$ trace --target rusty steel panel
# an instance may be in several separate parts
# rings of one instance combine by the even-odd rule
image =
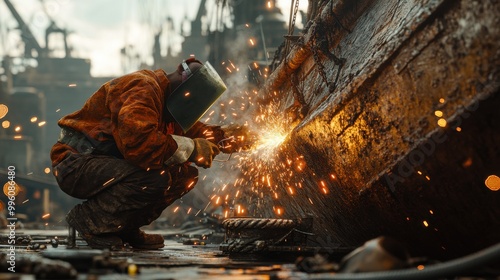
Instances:
[[[283,110],[294,103],[293,85],[283,77],[298,77],[298,86],[309,109],[303,119],[299,119],[278,156],[283,160],[300,158],[301,170],[284,182],[282,173],[269,174],[278,187],[274,190],[279,200],[261,196],[259,202],[269,206],[257,209],[260,216],[275,216],[272,205],[285,207],[283,218],[311,214],[315,221],[316,242],[330,246],[358,246],[368,239],[381,235],[388,235],[410,243],[414,251],[445,259],[473,252],[500,241],[500,192],[487,187],[484,182],[489,175],[500,176],[500,118],[497,108],[500,104],[500,55],[498,43],[500,38],[499,1],[391,1],[335,1],[326,6],[315,22],[328,24],[330,51],[346,61],[342,68],[323,55],[321,60],[330,83],[341,70],[334,92],[324,81],[312,54],[303,50],[315,42],[307,41],[314,36],[306,32],[303,44],[290,52],[288,60],[300,64],[293,69],[282,65],[271,75],[263,91],[279,91]],[[342,31],[331,18],[333,13],[346,30]],[[297,186],[293,195],[286,191],[289,186]]]

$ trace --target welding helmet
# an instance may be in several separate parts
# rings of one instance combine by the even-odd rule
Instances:
[[[168,110],[175,120],[182,128],[184,132],[188,131],[206,112],[227,88],[221,78],[216,71],[208,61],[198,69],[191,73],[186,61],[183,61],[182,64],[184,80],[179,87],[174,90],[167,99],[166,106]]]

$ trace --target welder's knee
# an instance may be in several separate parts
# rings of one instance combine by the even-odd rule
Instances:
[[[126,179],[122,184],[131,191],[135,191],[141,197],[145,199],[157,200],[163,197],[164,190],[169,187],[172,181],[169,172],[164,172],[156,170],[154,171],[146,171],[142,170],[137,172],[126,178]]]

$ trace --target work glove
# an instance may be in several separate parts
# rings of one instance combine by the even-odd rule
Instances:
[[[219,148],[220,146],[222,152],[226,153],[230,153],[237,152],[243,150],[249,150],[255,141],[258,136],[254,133],[250,132],[247,126],[234,124],[226,125],[220,127],[224,132],[224,138],[219,144]]]
[[[219,147],[213,143],[203,138],[193,138],[194,145],[194,149],[188,160],[189,161],[194,163],[198,166],[205,168],[211,167],[212,161],[215,156],[220,153]]]

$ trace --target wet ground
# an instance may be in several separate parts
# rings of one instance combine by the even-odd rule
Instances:
[[[335,279],[354,279],[342,277],[342,274],[326,273],[306,273],[301,271],[295,263],[300,256],[310,256],[314,254],[295,251],[270,251],[264,254],[251,254],[229,255],[221,251],[220,245],[224,238],[224,233],[205,227],[195,227],[188,230],[175,229],[163,230],[148,230],[149,233],[162,234],[165,238],[165,247],[158,250],[135,250],[129,246],[113,251],[92,249],[78,236],[74,249],[68,241],[68,230],[16,229],[15,234],[16,246],[13,252],[8,242],[10,231],[0,229],[0,279],[20,279],[24,280],[35,279],[96,279],[100,280],[115,279],[178,279],[182,280],[197,279]],[[473,270],[462,277],[439,277],[443,279],[465,280],[472,279],[500,279],[500,269],[496,266]],[[9,272],[9,259],[14,259],[15,273]],[[326,266],[327,271],[335,270],[334,266]],[[497,249],[496,261],[500,256]],[[309,265],[314,263],[301,262]],[[415,279],[428,279],[426,278],[411,278]]]
[[[40,275],[40,268],[35,268],[37,264],[45,269],[47,274],[62,273],[67,267],[56,265],[53,260],[61,260],[70,264],[78,271],[77,279],[213,279],[308,279],[308,274],[297,270],[294,263],[296,257],[288,253],[271,256],[261,256],[247,255],[230,257],[221,251],[218,244],[213,244],[198,237],[187,238],[180,231],[177,235],[174,231],[152,231],[166,236],[164,248],[157,250],[135,250],[127,246],[119,251],[110,251],[96,250],[89,248],[83,240],[78,237],[75,249],[69,249],[66,243],[68,230],[17,230],[16,237],[18,244],[23,242],[22,238],[32,238],[29,243],[17,245],[15,250],[16,258],[16,273],[30,266],[31,274],[25,274],[24,279],[36,279],[35,274]],[[5,273],[0,275],[0,279],[18,279],[19,274]],[[7,243],[3,239],[0,246],[5,252],[9,250]],[[219,234],[210,235],[209,239],[215,240],[224,237]],[[2,229],[1,236],[7,236],[8,232]],[[2,264],[2,272],[5,272],[5,264]],[[72,274],[67,270],[67,277]]]

